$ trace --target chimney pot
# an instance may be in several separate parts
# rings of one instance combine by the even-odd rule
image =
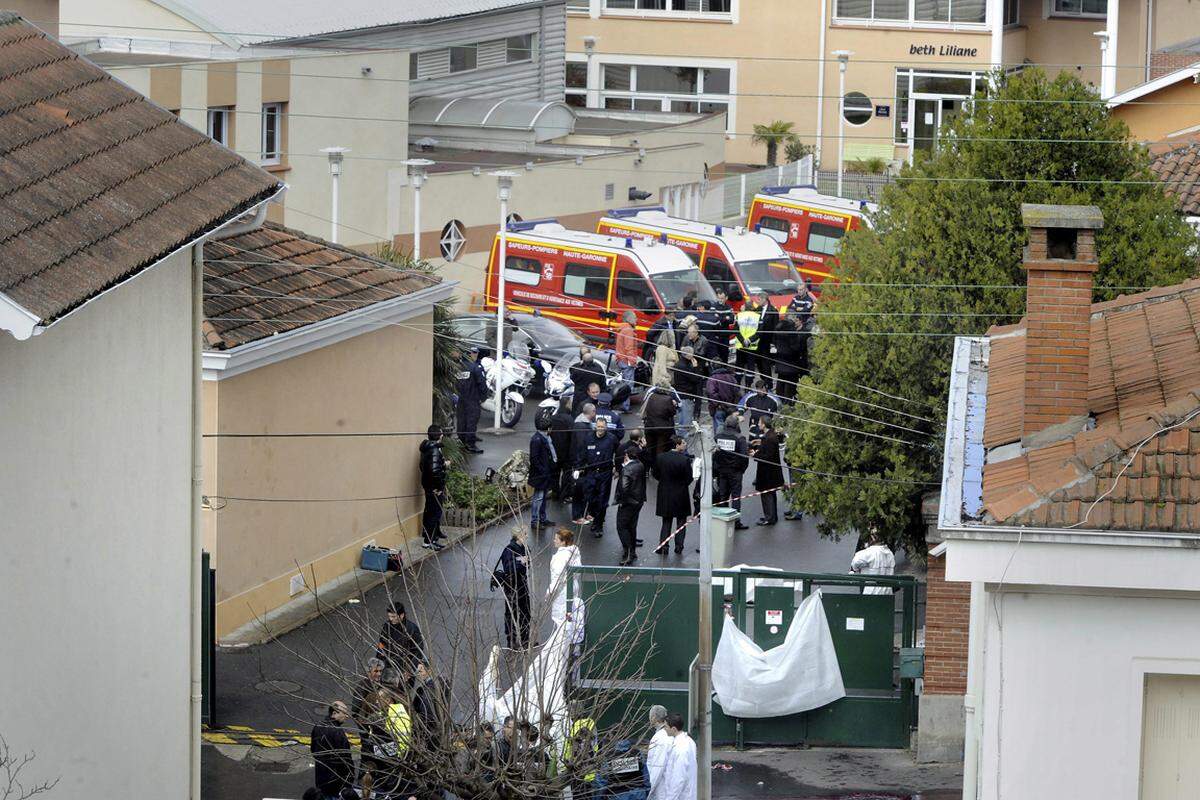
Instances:
[[[1087,403],[1092,275],[1097,270],[1094,231],[1104,226],[1101,210],[1093,206],[1021,204],[1022,219],[1028,230],[1028,244],[1025,250],[1023,267],[1027,272],[1026,345],[1023,435],[1028,436],[1046,428],[1088,414]]]

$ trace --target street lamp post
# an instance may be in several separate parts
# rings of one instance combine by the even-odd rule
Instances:
[[[700,531],[700,566],[698,574],[699,605],[698,624],[698,654],[696,664],[696,680],[697,694],[694,712],[697,723],[697,800],[712,800],[711,774],[712,742],[711,702],[713,649],[712,636],[713,602],[712,579],[713,564],[711,544],[712,492],[712,443],[707,429],[697,425],[692,442],[699,447],[702,460],[702,489],[699,521]]]
[[[850,57],[853,53],[847,50],[835,50],[832,54],[838,59],[839,67],[839,99],[838,144],[837,195],[841,198],[843,189],[844,153],[845,137],[844,133],[845,119],[844,114],[845,92],[845,81],[847,66]]]
[[[420,261],[421,207],[421,189],[428,176],[427,169],[436,163],[430,159],[410,159],[401,162],[407,166],[414,193],[413,224],[414,235],[412,253],[413,262]]]
[[[518,173],[508,171],[498,171],[491,174],[497,181],[500,205],[498,261],[497,266],[497,319],[496,350],[494,354],[495,372],[495,385],[493,391],[494,419],[494,428],[498,433],[502,428],[501,419],[503,383],[502,379],[504,331],[505,289],[505,265],[506,261],[508,204],[514,179]]]
[[[328,156],[332,181],[331,200],[331,231],[330,242],[338,243],[339,229],[339,187],[341,168],[345,153],[350,152],[349,148],[335,146],[324,148],[320,151]]]

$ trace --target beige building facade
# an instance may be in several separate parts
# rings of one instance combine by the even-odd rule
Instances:
[[[754,126],[780,120],[791,122],[802,140],[816,148],[825,169],[836,168],[840,140],[846,161],[871,157],[903,162],[916,150],[933,148],[939,126],[961,109],[965,100],[983,88],[988,71],[1038,63],[1052,73],[1071,70],[1108,97],[1148,79],[1152,54],[1167,44],[1200,35],[1200,16],[1186,0],[1114,0],[1111,8],[1102,0],[808,0],[576,0],[568,6],[567,102],[588,107],[691,110],[727,109],[728,161],[763,164],[765,148],[750,141]],[[842,92],[838,52],[847,53]]]

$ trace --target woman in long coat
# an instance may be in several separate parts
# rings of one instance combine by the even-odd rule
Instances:
[[[777,496],[776,490],[784,485],[780,440],[776,428],[776,421],[770,417],[764,417],[760,423],[763,429],[763,435],[753,453],[757,465],[754,486],[755,490],[761,493],[762,515],[756,523],[761,526],[777,524],[778,519]]]
[[[672,449],[657,456],[654,468],[654,474],[658,482],[656,501],[656,513],[662,520],[660,532],[660,543],[655,552],[660,555],[667,555],[668,540],[675,529],[680,529],[674,540],[674,550],[676,554],[682,554],[686,530],[684,526],[691,513],[691,494],[689,490],[692,479],[692,459],[686,452],[686,442],[680,437],[674,437]]]

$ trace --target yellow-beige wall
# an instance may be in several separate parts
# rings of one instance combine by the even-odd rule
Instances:
[[[603,64],[610,55],[636,62],[637,55],[676,58],[688,64],[703,58],[728,60],[736,68],[735,105],[727,161],[758,164],[765,162],[765,148],[750,141],[753,125],[780,120],[795,122],[795,131],[809,144],[817,143],[816,95],[824,94],[822,154],[826,168],[835,167],[838,138],[838,63],[828,56],[835,50],[853,51],[846,75],[846,92],[861,91],[877,105],[891,105],[889,118],[876,117],[861,127],[846,126],[848,151],[865,144],[880,150],[891,143],[895,115],[895,69],[906,67],[962,71],[990,69],[992,56],[990,31],[979,26],[954,30],[842,23],[833,22],[834,0],[828,2],[823,92],[819,91],[821,2],[785,0],[740,0],[736,21],[705,21],[572,12],[568,17],[567,50],[573,60],[583,59],[583,37],[596,36],[596,60]],[[1099,84],[1100,47],[1094,33],[1104,28],[1105,20],[1048,17],[1046,0],[1021,0],[1020,26],[1005,29],[1003,61],[1008,67],[1030,62],[1044,64],[1052,74],[1065,68],[1091,84]],[[1118,92],[1145,81],[1147,18],[1145,0],[1120,0],[1121,33],[1118,44]],[[1150,44],[1152,48],[1200,34],[1200,11],[1193,0],[1163,0]],[[938,56],[942,44],[976,50],[975,56]],[[913,46],[932,45],[936,54],[912,53]],[[892,156],[907,158],[908,148],[900,146]]]
[[[431,314],[424,315],[205,385],[204,432],[242,433],[424,431],[431,419],[432,377]],[[419,535],[420,497],[386,501],[333,503],[274,503],[216,500],[205,514],[206,539],[211,539],[217,578],[217,633],[223,635],[286,603],[297,562],[311,584],[313,572],[317,586],[347,572],[357,564],[362,545],[373,539],[382,546],[399,546],[403,539]],[[380,497],[420,493],[417,449],[422,436],[375,437],[209,439],[205,451],[205,494],[228,497],[321,498]]]
[[[1188,78],[1157,91],[1140,97],[1136,101],[1113,108],[1112,115],[1122,120],[1129,126],[1131,135],[1136,140],[1149,143],[1160,142],[1168,136],[1200,125],[1200,86]]]

